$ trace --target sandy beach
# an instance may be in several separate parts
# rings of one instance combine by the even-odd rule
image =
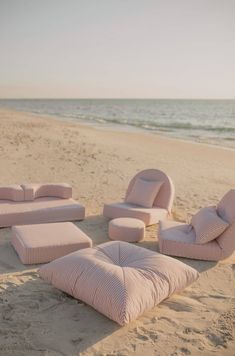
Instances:
[[[0,229],[0,356],[43,355],[47,356],[72,355],[173,355],[235,355],[235,254],[229,258],[218,263],[179,259],[199,270],[200,274],[198,281],[181,293],[173,296],[125,327],[120,327],[85,304],[70,297],[42,281],[37,274],[37,266],[23,266],[10,244],[10,229]],[[103,203],[122,200],[128,183],[136,172],[148,168],[157,168],[166,172],[172,179],[175,185],[176,193],[173,210],[173,219],[186,222],[201,207],[215,204],[230,189],[235,187],[235,150],[163,137],[155,134],[106,130],[26,113],[0,109],[0,184],[19,184],[27,182],[68,182],[73,186],[74,198],[86,206],[86,220],[76,223],[97,244],[108,241],[107,228],[109,223],[102,216]],[[158,251],[157,226],[147,227],[146,239],[138,245]]]

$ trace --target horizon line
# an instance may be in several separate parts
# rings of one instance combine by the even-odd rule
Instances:
[[[106,98],[104,97],[70,97],[72,98],[66,97],[24,97],[20,97],[8,98],[0,97],[0,100],[235,100],[235,96],[234,98],[200,98],[194,97],[186,98],[168,97],[170,98],[164,97],[136,97],[138,98],[132,97],[125,98],[119,97]]]

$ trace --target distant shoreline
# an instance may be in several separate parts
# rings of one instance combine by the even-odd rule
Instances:
[[[64,111],[58,109],[54,112],[50,112],[51,108],[44,108],[40,104],[38,108],[28,107],[11,107],[11,105],[7,106],[7,102],[13,104],[16,102],[27,102],[28,105],[35,104],[35,102],[50,103],[55,101],[58,102],[68,102],[83,103],[84,101],[90,103],[95,102],[104,103],[120,102],[122,103],[135,102],[143,101],[141,102],[152,101],[171,102],[186,101],[190,102],[192,99],[40,99],[12,99],[6,100],[0,99],[0,108],[8,110],[13,110],[22,113],[29,113],[37,116],[52,118],[66,122],[66,121],[78,123],[84,125],[91,126],[99,129],[119,131],[130,132],[142,132],[150,134],[158,135],[183,141],[204,144],[231,149],[235,149],[235,126],[230,129],[226,128],[218,128],[218,133],[216,132],[217,128],[203,126],[202,122],[196,126],[189,123],[174,122],[168,122],[166,118],[167,124],[160,124],[143,119],[140,121],[136,120],[136,121],[121,119],[112,112],[113,118],[102,117],[102,112],[97,114],[94,108],[93,110],[95,114],[92,116],[88,111],[87,117],[82,117],[80,113],[73,112],[63,108]],[[224,138],[220,138],[221,132],[224,136],[227,131],[228,137]],[[213,137],[206,137],[205,133],[210,135],[212,131]],[[202,99],[193,99],[194,102],[200,102]],[[224,98],[218,101],[224,102]],[[209,101],[214,102],[210,98]],[[117,113],[119,108],[117,105]],[[228,101],[231,99],[225,99]],[[202,100],[207,101],[207,99]]]

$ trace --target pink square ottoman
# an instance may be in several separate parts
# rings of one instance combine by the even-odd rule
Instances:
[[[88,248],[92,246],[92,240],[83,232],[71,222],[64,222],[60,223],[42,224],[16,226],[12,227],[12,235],[11,242],[19,257],[23,264],[31,264],[46,263],[80,249]]]
[[[59,289],[86,303],[116,322],[121,325],[126,324],[135,319],[147,310],[154,307],[173,293],[181,291],[197,279],[199,274],[195,269],[175,259],[160,254],[156,252],[121,241],[112,241],[100,245],[94,248],[90,248],[72,253],[49,263],[40,268],[39,274],[43,279]]]

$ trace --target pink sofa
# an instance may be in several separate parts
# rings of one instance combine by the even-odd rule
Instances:
[[[147,169],[149,170],[144,170],[135,175],[130,182],[126,192],[126,194],[124,202],[113,203],[104,205],[103,214],[106,217],[111,219],[125,217],[136,218],[142,220],[146,226],[154,224],[161,220],[165,219],[171,212],[174,196],[174,186],[169,176],[168,176],[163,172],[159,170],[155,169]],[[155,199],[152,207],[150,208],[143,207],[126,202],[128,196],[134,185],[136,178],[140,178],[147,181],[158,181],[163,182],[160,189]]]
[[[37,184],[17,185],[0,187],[0,227],[7,227],[15,225],[23,225],[41,223],[64,221],[82,220],[85,216],[85,208],[79,203],[72,199],[72,187],[67,184],[63,183],[61,184]]]
[[[195,259],[216,261],[224,259],[230,256],[235,249],[235,188],[226,193],[225,195],[218,204],[216,209],[218,216],[222,218],[225,222],[229,223],[229,227],[219,236],[215,239],[209,242],[202,244],[196,243],[196,236],[194,228],[190,225],[172,221],[160,221],[159,232],[159,244],[160,252],[164,254]]]

